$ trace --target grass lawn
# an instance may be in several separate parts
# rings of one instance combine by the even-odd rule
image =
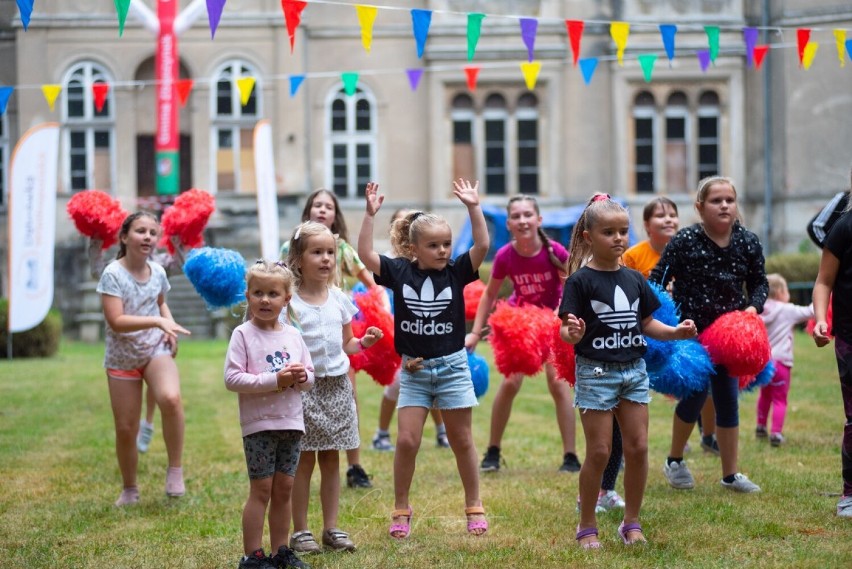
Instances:
[[[386,536],[392,502],[392,455],[367,449],[376,425],[381,389],[366,376],[358,377],[361,408],[362,462],[373,478],[373,490],[342,490],[340,524],[360,547],[354,554],[321,554],[307,559],[312,567],[370,568],[622,567],[852,567],[852,522],[833,515],[841,486],[839,446],[844,421],[833,348],[817,350],[807,336],[796,337],[796,359],[786,427],[787,445],[775,449],[753,437],[756,393],[744,394],[741,403],[740,469],[764,488],[759,495],[738,495],[719,487],[720,460],[699,450],[696,434],[687,458],[698,485],[691,491],[672,490],[660,471],[668,449],[673,403],[657,395],[651,405],[649,478],[642,519],[650,545],[628,549],[616,537],[619,513],[604,514],[598,521],[604,548],[596,552],[581,552],[575,545],[577,474],[557,474],[562,454],[552,403],[543,378],[528,379],[515,404],[502,449],[508,465],[498,473],[482,476],[481,491],[492,525],[487,537],[473,538],[465,534],[462,491],[451,451],[435,447],[434,429],[428,420],[411,495],[415,514],[411,539],[398,543]],[[170,501],[163,493],[166,459],[159,425],[150,451],[139,460],[140,505],[122,509],[111,506],[121,488],[114,452],[113,426],[102,362],[103,346],[66,342],[54,359],[0,361],[0,567],[235,568],[241,553],[241,513],[248,487],[240,435],[236,395],[224,389],[222,373],[226,342],[184,341],[179,358],[187,423],[184,465],[188,492],[184,498]],[[491,404],[500,377],[492,371],[492,386],[474,413],[474,437],[481,455],[487,444]],[[311,527],[317,537],[322,527],[316,491],[311,502]],[[583,458],[583,435],[578,420],[578,453]],[[484,344],[480,351],[490,359],[490,352]]]

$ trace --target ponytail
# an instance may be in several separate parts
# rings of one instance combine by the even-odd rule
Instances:
[[[596,193],[587,203],[586,207],[573,228],[570,245],[570,255],[568,263],[568,275],[572,274],[588,262],[592,253],[590,244],[586,242],[583,233],[593,227],[603,213],[627,213],[625,208],[613,200],[609,194],[601,193]]]

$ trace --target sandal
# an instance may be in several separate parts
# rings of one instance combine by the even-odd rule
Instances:
[[[480,536],[484,534],[488,531],[488,520],[483,518],[472,520],[470,516],[485,516],[485,509],[481,506],[474,506],[472,507],[466,507],[464,511],[467,518],[467,529],[468,533],[476,536]]]
[[[639,543],[648,543],[644,538],[643,531],[639,523],[632,523],[626,524],[622,521],[618,529],[619,535],[625,545],[631,545]],[[630,532],[636,532],[638,531],[642,539],[629,540],[627,534]]]
[[[411,529],[411,521],[413,514],[412,508],[410,506],[406,509],[398,510],[393,510],[391,515],[392,519],[392,522],[389,528],[389,532],[390,536],[396,539],[405,539],[410,535]],[[393,523],[393,520],[401,517],[407,518],[405,523]]]
[[[598,530],[596,527],[592,527],[580,530],[578,525],[576,535],[576,539],[581,548],[585,550],[597,549],[601,549],[601,543],[597,540]],[[588,541],[581,544],[581,540],[589,537],[595,537],[594,541]]]

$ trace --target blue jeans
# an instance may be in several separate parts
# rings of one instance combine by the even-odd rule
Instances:
[[[400,374],[400,390],[397,407],[417,407],[445,409],[458,409],[469,408],[479,405],[474,392],[466,351],[463,347],[457,352],[444,356],[422,360],[423,369],[415,372],[406,372],[405,363],[413,357],[402,354],[403,364]]]
[[[650,403],[649,382],[644,359],[640,358],[626,363],[614,363],[598,361],[577,355],[576,362],[575,408],[606,411],[613,410],[621,399],[627,400],[642,404]]]

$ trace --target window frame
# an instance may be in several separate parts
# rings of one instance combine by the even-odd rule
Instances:
[[[0,208],[6,208],[8,204],[8,182],[10,155],[10,145],[11,141],[9,133],[8,108],[0,117]]]
[[[339,200],[354,200],[364,197],[365,182],[377,178],[378,124],[377,101],[374,92],[366,85],[359,82],[353,95],[346,95],[343,82],[337,82],[327,92],[324,104],[324,187],[334,193]],[[335,155],[335,149],[342,146],[346,148],[343,163],[345,168],[346,192],[342,194],[338,192],[336,169],[341,162]],[[357,128],[359,110],[357,105],[364,100],[369,106],[369,129],[361,130]],[[344,130],[336,130],[332,129],[332,120],[335,113],[334,104],[339,101],[344,104]],[[366,146],[369,151],[369,157],[365,162],[359,158],[358,153],[360,146]],[[365,178],[359,178],[358,167],[366,162],[369,172]]]

